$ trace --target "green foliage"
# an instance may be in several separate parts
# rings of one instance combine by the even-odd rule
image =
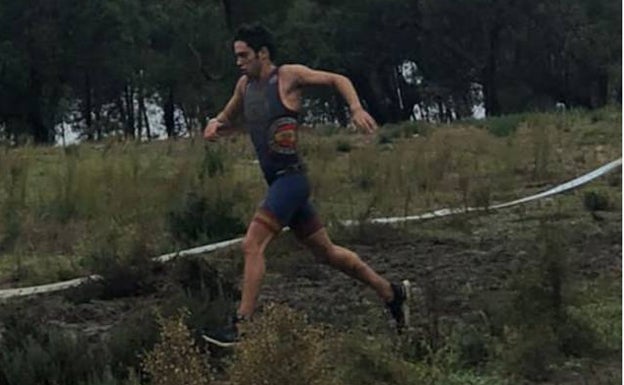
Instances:
[[[585,192],[583,196],[583,203],[585,207],[588,211],[611,210],[613,206],[610,195],[608,193],[605,189],[593,189]]]
[[[526,120],[526,116],[523,114],[509,114],[509,115],[490,117],[482,121],[469,121],[475,123],[480,126],[486,128],[489,132],[495,136],[500,137],[506,137],[512,135],[522,123]]]
[[[512,373],[533,381],[543,381],[549,379],[556,364],[562,362],[562,356],[557,347],[558,341],[552,330],[546,326],[536,325],[535,327],[524,329],[510,329],[505,333],[506,347],[502,357],[508,371]]]
[[[154,291],[154,284],[152,271],[156,263],[150,258],[155,255],[149,247],[147,235],[144,229],[137,225],[122,225],[113,220],[109,222],[100,222],[96,225],[98,230],[92,233],[89,238],[83,241],[81,248],[86,256],[83,261],[89,271],[100,275],[105,279],[92,284],[99,298],[106,299],[135,295],[141,293],[145,294]]]
[[[0,223],[0,251],[9,251],[13,250],[21,233],[22,225],[22,211],[25,207],[26,203],[28,171],[30,167],[28,158],[20,156],[16,154],[5,153],[0,156],[0,218],[2,219]]]
[[[209,178],[219,175],[223,175],[225,169],[224,162],[224,156],[221,148],[217,148],[216,150],[209,146],[205,146],[204,156],[200,170],[200,180],[206,176]]]
[[[449,106],[458,118],[470,117],[477,99],[473,84],[482,84],[488,115],[538,109],[552,109],[560,99],[570,106],[601,107],[621,91],[621,47],[609,37],[622,33],[618,16],[621,5],[612,0],[604,0],[592,5],[583,0],[560,3],[534,2],[518,4],[506,0],[488,1],[424,1],[418,4],[405,0],[328,1],[322,0],[302,0],[226,3],[182,0],[142,3],[138,1],[100,0],[85,5],[71,0],[32,4],[11,0],[1,4],[0,24],[12,26],[0,32],[0,126],[2,141],[19,144],[26,136],[38,143],[54,142],[54,126],[64,120],[92,140],[117,135],[131,138],[150,135],[144,116],[146,100],[162,105],[168,136],[178,136],[181,127],[174,121],[175,111],[182,112],[186,129],[191,130],[205,123],[205,116],[214,116],[228,99],[237,76],[229,39],[239,23],[261,20],[275,32],[279,48],[278,63],[297,63],[349,75],[376,120],[395,123],[408,119],[417,103],[432,121],[454,120]],[[313,114],[305,119],[319,122],[348,121],[343,102],[330,92],[313,94]],[[417,63],[416,74],[405,80],[396,69],[407,61]],[[493,122],[494,132],[505,136],[512,130],[513,122]],[[605,121],[599,113],[591,119],[597,123]]]
[[[592,344],[592,348],[600,352],[616,352],[621,350],[622,328],[622,306],[620,294],[621,292],[621,282],[613,280],[613,277],[608,276],[591,282],[585,282],[581,284],[576,295],[579,302],[567,308],[567,314],[578,324],[583,325],[587,330],[584,334],[590,333],[593,338]]]
[[[31,333],[19,335],[19,339],[15,341],[10,345],[4,345],[0,352],[0,378],[8,385],[36,385],[44,383],[53,383],[71,385],[78,385],[97,378],[101,378],[105,372],[106,354],[100,349],[94,348],[89,345],[85,337],[52,328],[45,331],[34,331],[30,325]],[[7,333],[16,333],[16,329],[9,329]]]
[[[64,157],[65,169],[54,181],[56,182],[53,186],[54,192],[54,196],[50,202],[48,212],[53,219],[61,223],[67,223],[71,218],[80,214],[78,206],[81,202],[78,193],[79,188],[77,170],[79,158],[79,151],[66,151],[66,156]]]
[[[109,363],[112,374],[116,378],[127,378],[131,375],[133,370],[140,368],[141,360],[141,354],[145,351],[150,349],[157,343],[159,330],[157,321],[154,316],[154,311],[151,308],[139,309],[138,310],[117,324],[111,330],[106,345],[110,359]]]
[[[191,245],[197,242],[208,242],[217,240],[221,240],[237,236],[244,232],[245,226],[240,219],[234,216],[232,212],[233,202],[228,198],[223,198],[216,201],[209,201],[206,197],[200,196],[194,193],[190,193],[186,197],[181,208],[169,213],[167,218],[169,229],[174,239],[183,245]]]
[[[506,299],[509,303],[498,310],[500,313],[492,318],[501,332],[502,345],[496,350],[509,373],[534,381],[543,381],[549,379],[555,368],[561,365],[569,357],[589,357],[605,348],[603,342],[606,329],[611,336],[615,331],[613,315],[618,308],[609,306],[602,317],[599,312],[594,313],[598,318],[592,322],[585,312],[598,304],[580,305],[580,300],[585,295],[577,293],[568,271],[570,263],[567,257],[567,242],[564,230],[548,223],[542,223],[539,228],[536,243],[537,260],[523,268],[511,281],[511,297]]]
[[[425,365],[408,362],[400,358],[395,352],[391,342],[369,337],[358,333],[344,336],[338,345],[335,361],[339,363],[340,377],[344,378],[345,384],[363,384],[367,385],[380,384],[417,384],[426,383],[432,380],[429,370]]]
[[[346,140],[342,139],[341,139],[336,142],[336,151],[346,153],[350,152],[352,150],[352,146],[350,142]]]

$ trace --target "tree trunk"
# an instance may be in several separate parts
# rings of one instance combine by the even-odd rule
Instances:
[[[96,139],[97,141],[101,140],[103,135],[102,128],[101,109],[101,105],[98,105],[94,112],[96,120],[95,118],[96,124],[95,123],[96,130],[95,128]]]
[[[230,31],[234,31],[241,23],[245,22],[245,11],[244,0],[223,0],[223,4],[226,22],[227,26]]]
[[[174,98],[173,89],[169,88],[167,97],[165,100],[163,111],[164,109],[164,117],[166,129],[167,136],[170,138],[174,137],[175,133],[174,108]]]
[[[146,135],[148,141],[152,139],[151,133],[151,129],[148,117],[144,103],[144,98],[142,98],[140,102],[143,104],[143,114],[140,119],[144,119],[144,120]]]
[[[119,111],[122,123],[122,127],[125,132],[125,128],[127,125],[127,117],[125,105],[123,98],[124,97],[118,97],[120,98],[116,98],[116,104]]]
[[[137,125],[136,136],[140,141],[142,133],[143,129],[143,120],[144,110],[143,112],[144,107],[142,91],[142,86],[139,86],[139,87],[137,94],[138,102],[137,121]]]
[[[130,83],[126,83],[125,90],[124,94],[125,94],[126,111],[127,117],[125,131],[125,138],[130,137],[135,138],[135,119],[133,99],[134,99],[134,95],[132,87]]]
[[[388,122],[389,113],[388,110],[388,102],[376,69],[371,69],[366,75],[356,74],[352,75],[351,78],[356,88],[361,99],[365,101],[367,110],[378,123],[382,125]]]
[[[145,103],[145,97],[142,90],[139,95],[138,104],[139,104],[138,109],[138,137],[140,138],[142,134],[142,127],[145,126],[145,134],[147,139],[149,140],[151,135],[150,130],[149,122],[147,118]]]
[[[32,136],[35,143],[39,144],[50,143],[50,134],[48,129],[45,125],[44,121],[42,104],[43,102],[43,85],[39,74],[35,69],[31,68],[30,73],[28,107],[28,122],[30,126]]]
[[[93,123],[91,114],[92,110],[91,80],[88,71],[85,74],[85,97],[83,109],[83,114],[87,128],[87,140],[92,142],[94,134],[93,127]]]
[[[601,71],[596,74],[595,78],[592,82],[591,91],[591,108],[599,108],[605,106],[607,102],[609,95],[609,77],[606,71]]]
[[[497,83],[498,50],[500,37],[501,26],[496,22],[495,25],[490,29],[489,36],[489,45],[488,60],[484,72],[483,78],[485,106],[487,116],[493,116],[500,115],[501,111],[497,91],[498,86]]]

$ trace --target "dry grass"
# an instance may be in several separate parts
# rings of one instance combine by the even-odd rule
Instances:
[[[153,349],[144,356],[142,366],[152,385],[206,385],[211,383],[211,377],[210,368],[204,356],[196,346],[190,332],[185,323],[186,314],[182,312],[178,316],[167,319],[160,319],[161,330],[160,335],[160,340]]]
[[[284,306],[274,305],[269,305],[263,314],[240,328],[244,337],[240,345],[236,347],[235,357],[228,371],[231,382],[235,385],[275,384],[328,385],[340,383],[334,373],[330,352],[334,338],[317,326],[309,325],[302,315]]]
[[[139,248],[152,255],[169,252],[174,249],[203,243],[213,239],[239,235],[240,227],[233,225],[217,235],[201,234],[183,238],[172,228],[171,215],[194,227],[192,220],[184,221],[190,196],[207,203],[207,211],[198,220],[223,215],[245,225],[264,194],[265,187],[248,140],[245,136],[230,136],[215,144],[189,140],[142,143],[124,143],[86,144],[64,148],[0,148],[0,254],[0,282],[39,283],[89,272],[92,254],[126,255]],[[613,107],[593,112],[571,111],[562,114],[529,114],[475,124],[469,122],[425,127],[409,123],[382,129],[383,144],[344,133],[325,136],[306,131],[302,136],[302,152],[309,166],[315,204],[328,225],[340,219],[408,215],[443,207],[483,206],[520,197],[547,185],[567,180],[621,155],[621,113]],[[51,270],[49,275],[28,272],[49,271],[47,267],[36,266],[38,260],[45,266],[46,256],[66,256],[72,262],[63,264],[62,272]],[[228,208],[225,213],[209,211],[215,206]],[[493,135],[491,127],[497,127],[499,135]],[[116,250],[101,251],[109,245]]]

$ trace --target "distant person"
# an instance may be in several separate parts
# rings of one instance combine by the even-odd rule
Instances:
[[[321,85],[333,87],[343,96],[350,109],[353,123],[366,134],[373,134],[377,129],[377,124],[361,105],[352,83],[345,77],[335,73],[313,70],[303,65],[293,64],[278,66],[274,64],[276,50],[272,34],[260,24],[241,26],[234,38],[233,47],[237,65],[242,74],[235,87],[232,97],[221,112],[215,118],[210,120],[204,130],[204,138],[211,141],[217,138],[219,130],[230,125],[238,115],[243,114],[245,128],[249,133],[268,187],[268,192],[248,227],[242,245],[244,256],[244,273],[241,302],[232,324],[219,333],[207,336],[209,341],[226,344],[235,342],[238,338],[236,324],[249,319],[254,312],[263,277],[265,273],[265,249],[286,225],[291,228],[300,242],[310,250],[319,262],[325,263],[370,286],[384,302],[395,321],[399,332],[407,325],[407,300],[409,293],[409,282],[391,283],[379,275],[352,251],[332,243],[317,213],[309,200],[310,188],[305,166],[298,152],[297,146],[302,87],[310,85]]]

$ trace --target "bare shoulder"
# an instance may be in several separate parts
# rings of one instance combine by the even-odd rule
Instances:
[[[285,85],[288,89],[295,88],[301,84],[301,74],[307,67],[300,64],[284,64],[279,67],[279,72],[280,82]]]
[[[329,72],[312,69],[304,65],[298,64],[290,64],[281,66],[280,73],[284,72],[285,77],[289,78],[294,84],[301,85],[328,85],[332,84],[336,74]]]
[[[242,75],[238,80],[236,85],[235,88],[235,92],[240,93],[244,92],[244,90],[247,84],[248,80],[248,79],[247,75]]]
[[[284,64],[280,66],[280,74],[284,73],[285,74],[294,74],[299,73],[303,71],[308,71],[311,69],[310,68],[304,65],[300,64]]]

